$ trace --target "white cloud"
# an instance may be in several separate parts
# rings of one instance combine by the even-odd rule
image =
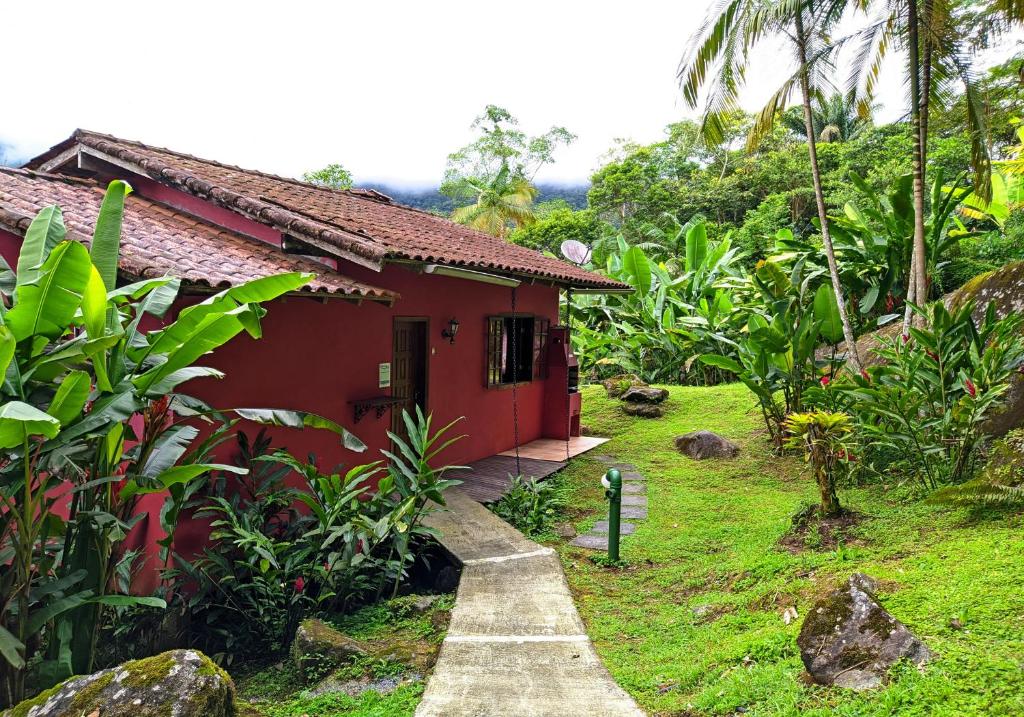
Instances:
[[[5,112],[0,138],[14,145],[14,155],[29,156],[65,138],[76,127],[83,127],[248,167],[292,176],[339,160],[361,180],[380,179],[407,184],[430,184],[439,181],[447,153],[470,140],[469,123],[488,102],[508,107],[532,133],[560,123],[580,137],[540,179],[584,180],[617,136],[649,143],[661,137],[664,125],[685,115],[673,74],[687,39],[704,15],[709,0],[606,2],[521,0],[514,4],[462,1],[431,3],[400,0],[385,3],[329,2],[229,2],[182,0],[116,6],[88,2],[22,3],[5,8],[5,36],[0,52],[5,68],[5,96],[19,101]],[[750,84],[759,91],[771,83],[779,65],[770,58],[754,72]]]

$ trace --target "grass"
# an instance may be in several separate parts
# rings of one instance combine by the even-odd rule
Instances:
[[[671,388],[666,417],[654,421],[626,417],[598,386],[585,389],[583,422],[596,433],[613,437],[600,451],[637,465],[648,480],[649,517],[623,544],[624,569],[597,566],[590,552],[557,543],[575,599],[599,652],[614,677],[647,710],[656,715],[972,715],[1017,714],[1024,708],[1024,517],[1020,512],[981,513],[925,505],[908,487],[875,485],[841,489],[840,501],[863,516],[835,548],[822,549],[811,533],[806,549],[794,553],[778,546],[799,507],[816,499],[814,486],[799,457],[773,457],[763,436],[761,418],[743,385]],[[811,604],[857,570],[881,580],[880,601],[940,656],[922,671],[898,665],[886,686],[866,694],[806,684],[795,638]],[[562,477],[572,506],[568,516],[583,531],[607,509],[599,481],[604,466],[586,456],[571,463]],[[693,461],[675,452],[673,437],[697,429],[710,429],[742,445],[740,457],[730,461]],[[800,618],[787,626],[781,616],[788,607],[796,607]]]
[[[420,673],[418,681],[401,683],[392,691],[384,694],[371,689],[354,696],[338,692],[316,696],[304,693],[311,685],[288,660],[235,677],[241,703],[240,717],[334,717],[339,714],[348,717],[403,717],[412,715],[421,699],[426,677]],[[415,596],[370,605],[350,615],[340,616],[328,622],[350,637],[368,643],[416,646],[421,650],[438,649],[445,633],[448,613],[454,605],[454,595],[443,595],[424,613],[410,609]],[[389,678],[400,680],[415,671],[397,661],[365,658],[336,670],[335,677],[342,680],[371,680]]]

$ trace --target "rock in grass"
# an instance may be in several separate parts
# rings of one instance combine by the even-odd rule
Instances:
[[[304,674],[327,671],[337,666],[367,653],[365,645],[347,636],[320,620],[311,618],[301,621],[291,648],[291,658],[296,667]]]
[[[194,650],[173,650],[153,657],[133,661],[86,676],[73,677],[57,686],[4,712],[4,717],[82,717],[93,715],[105,717],[232,717],[235,713],[235,687],[230,677],[204,654]]]
[[[620,396],[634,386],[646,386],[647,384],[634,374],[621,374],[601,381],[609,398],[615,398]]]
[[[661,418],[664,414],[664,410],[661,406],[657,405],[641,403],[623,403],[623,411],[628,415],[646,418]]]
[[[899,660],[906,659],[919,666],[931,659],[932,655],[928,648],[901,623],[883,608],[874,597],[875,582],[867,576],[859,573],[852,576],[845,587],[835,591],[814,605],[808,613],[797,640],[805,667],[815,682],[858,690],[871,689],[881,685],[889,668]]]
[[[659,404],[665,401],[668,397],[669,393],[666,389],[647,386],[637,386],[629,389],[621,395],[621,400],[628,403],[655,404]]]
[[[735,458],[738,454],[741,448],[735,443],[710,431],[702,430],[678,436],[675,440],[675,447],[683,454],[698,460],[714,458]]]

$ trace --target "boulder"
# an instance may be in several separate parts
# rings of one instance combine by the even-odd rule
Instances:
[[[665,401],[668,397],[669,393],[666,389],[647,386],[640,386],[630,388],[621,395],[621,400],[628,403],[659,404]]]
[[[384,641],[373,644],[369,649],[371,656],[377,660],[399,663],[408,667],[421,674],[432,668],[436,661],[440,646],[423,640],[395,638],[388,641]]]
[[[664,410],[660,405],[641,403],[623,403],[623,411],[628,415],[646,418],[661,418],[664,414]]]
[[[363,644],[345,635],[318,619],[306,619],[301,622],[295,636],[291,649],[291,658],[296,667],[305,674],[314,671],[326,671],[342,663],[366,654],[367,650]]]
[[[675,437],[675,447],[683,454],[698,460],[713,458],[733,458],[737,456],[740,450],[739,445],[710,431],[701,430]]]
[[[609,398],[615,398],[620,396],[632,387],[639,386],[644,386],[648,385],[637,376],[632,374],[621,374],[602,380],[601,383],[604,387]]]
[[[202,653],[194,650],[173,650],[153,657],[133,661],[86,676],[73,677],[57,686],[4,712],[4,717],[82,717],[93,715],[104,717],[161,717],[168,714],[177,717],[233,717],[235,713],[235,688],[230,676]]]
[[[874,596],[876,585],[873,579],[860,573],[852,575],[846,586],[833,592],[818,602],[809,610],[797,640],[805,667],[815,682],[824,685],[833,685],[858,690],[881,686],[889,667],[905,658],[919,667],[933,657],[928,648],[901,623],[883,608]]]

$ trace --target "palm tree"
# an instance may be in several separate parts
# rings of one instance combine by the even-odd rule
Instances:
[[[971,144],[971,163],[976,194],[986,200],[991,196],[991,165],[986,137],[985,110],[982,95],[976,86],[968,59],[973,52],[1024,20],[1024,3],[1019,0],[991,0],[986,4],[955,0],[870,0],[878,16],[864,35],[864,42],[854,64],[856,88],[860,95],[862,108],[871,101],[881,67],[890,47],[899,47],[906,52],[913,145],[912,161],[915,219],[914,242],[907,302],[923,303],[929,298],[925,238],[925,213],[929,115],[934,104],[946,104],[957,85],[961,86]],[[910,327],[912,313],[908,305],[904,320],[904,332]]]
[[[491,181],[472,178],[465,180],[465,191],[475,193],[476,203],[458,208],[452,214],[452,220],[505,239],[508,229],[531,224],[536,220],[533,204],[537,194],[536,188],[524,177],[512,173],[508,166],[504,165]]]
[[[812,117],[815,136],[816,140],[823,142],[844,142],[855,138],[871,125],[870,116],[864,117],[859,113],[856,101],[848,95],[840,92],[836,92],[827,97],[815,100],[812,106]],[[786,111],[781,118],[782,124],[799,137],[807,137],[802,108],[794,107]]]
[[[839,22],[851,2],[860,7],[863,0],[727,0],[718,4],[690,42],[690,54],[681,63],[677,74],[685,99],[691,107],[697,107],[701,89],[709,83],[711,87],[702,125],[703,134],[710,143],[722,142],[725,116],[738,108],[738,95],[753,49],[767,37],[782,36],[789,40],[796,68],[759,113],[748,137],[748,148],[754,148],[772,128],[780,114],[785,110],[794,91],[799,90],[802,102],[804,124],[820,226],[833,290],[835,294],[852,368],[860,371],[861,363],[840,280],[824,199],[817,153],[817,134],[814,124],[812,102],[822,100],[825,88],[832,88],[827,73],[833,66],[832,60],[843,43],[831,43],[830,32]],[[718,71],[713,79],[708,76],[714,67]]]

